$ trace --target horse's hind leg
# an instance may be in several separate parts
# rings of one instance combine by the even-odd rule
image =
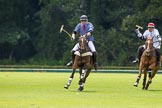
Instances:
[[[145,88],[147,90],[149,86],[152,82],[152,78],[154,77],[157,72],[157,70],[152,70],[152,74],[150,71],[149,74],[149,79]]]
[[[74,68],[72,73],[73,74],[71,74],[69,79],[67,83],[64,87],[66,89],[68,89],[71,84],[72,80],[73,80],[76,68],[75,70]]]
[[[148,70],[149,76],[148,75],[149,79],[146,85],[145,89],[147,90],[149,86],[152,82],[152,73],[150,69],[149,72]]]
[[[149,79],[146,85],[145,89],[147,90],[150,84],[152,83],[152,79]]]

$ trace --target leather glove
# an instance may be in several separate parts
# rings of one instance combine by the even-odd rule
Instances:
[[[85,35],[90,36],[91,36],[91,32],[89,32]]]
[[[72,34],[71,40],[73,40],[71,41],[75,40],[75,34]]]
[[[86,35],[82,35],[82,37],[86,37]]]

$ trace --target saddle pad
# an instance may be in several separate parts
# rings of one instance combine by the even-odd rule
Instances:
[[[92,56],[93,55],[92,52],[87,52],[82,54],[81,55],[79,51],[77,51],[73,54],[84,57],[85,56]]]

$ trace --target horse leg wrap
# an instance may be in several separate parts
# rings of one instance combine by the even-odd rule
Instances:
[[[83,83],[79,86],[84,87],[84,83]]]
[[[85,70],[86,69],[83,69],[81,75],[80,74],[80,79],[83,79],[84,78]]]
[[[138,76],[136,82],[139,83],[139,81],[141,77],[142,76]]]
[[[152,79],[149,79],[145,88],[147,90],[149,86],[152,82]]]
[[[148,76],[150,79],[151,75],[151,70],[148,70],[148,74],[149,74]]]
[[[136,82],[135,80],[134,86],[137,87],[140,79],[141,77],[142,76],[138,76]]]
[[[69,78],[69,80],[67,84],[68,85],[70,85],[73,79],[74,78]]]
[[[152,82],[152,80],[150,78],[148,82],[150,85]]]

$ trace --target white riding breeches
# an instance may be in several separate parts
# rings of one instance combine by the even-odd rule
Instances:
[[[92,41],[89,41],[88,44],[89,47],[92,52],[96,52],[96,50]],[[76,51],[80,48],[79,43],[77,43],[72,50],[72,51]]]

